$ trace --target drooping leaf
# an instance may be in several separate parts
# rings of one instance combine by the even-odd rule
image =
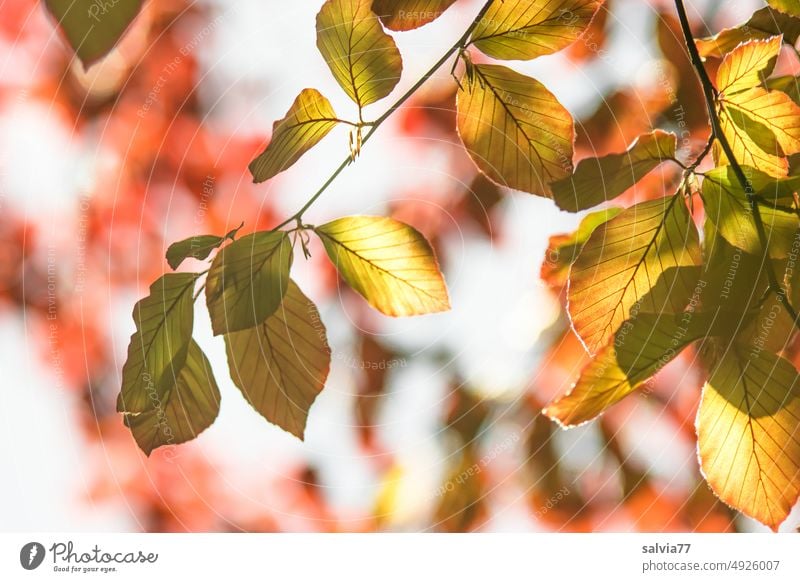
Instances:
[[[143,3],[142,0],[117,0],[104,2],[99,0],[44,0],[47,8],[59,24],[69,43],[86,68],[110,52],[139,12]]]
[[[549,244],[541,269],[540,277],[551,286],[562,286],[566,283],[570,266],[574,263],[586,242],[597,227],[619,214],[623,209],[619,207],[612,207],[587,214],[573,233],[564,235],[555,235],[550,237]]]
[[[286,291],[292,259],[292,245],[286,232],[258,232],[245,236],[222,249],[211,264],[206,283],[206,298],[213,329],[215,335],[248,329],[260,324],[278,308]]]
[[[775,9],[786,14],[791,15],[796,17],[800,17],[800,2],[797,0],[767,0],[767,4],[768,4]]]
[[[745,24],[724,30],[714,36],[697,40],[696,45],[701,56],[722,58],[743,42],[768,38],[777,35],[783,34],[784,43],[795,44],[800,36],[800,19],[766,7],[756,11]]]
[[[284,117],[274,123],[270,142],[264,151],[250,163],[249,168],[255,183],[266,181],[296,163],[300,157],[322,140],[338,123],[336,114],[327,98],[314,89],[303,89],[293,103]]]
[[[193,292],[197,276],[193,273],[170,273],[162,276],[151,285],[149,295],[136,303],[132,314],[137,329],[129,341],[127,356],[122,372],[122,385],[117,404],[118,411],[134,413],[146,412],[153,398],[163,398],[166,390],[173,385],[184,363],[191,338],[193,323]]]
[[[418,28],[440,17],[447,8],[454,4],[456,0],[374,0],[372,6],[373,11],[379,16],[381,21],[388,29],[396,31],[406,31]]]
[[[624,321],[639,312],[660,313],[679,313],[689,300],[696,281],[697,270],[685,268],[700,265],[699,237],[682,197],[678,195],[640,203],[629,208],[596,229],[586,243],[570,271],[568,296],[570,317],[574,328],[591,354],[607,342]]]
[[[781,45],[781,36],[775,36],[762,40],[757,40],[746,42],[738,46],[730,53],[725,56],[717,72],[716,79],[718,91],[726,95],[753,88],[761,83],[773,71]]]
[[[551,196],[549,183],[571,175],[574,134],[573,121],[569,113],[541,83],[503,66],[493,65],[473,65],[474,75],[470,82],[462,81],[457,100],[458,131],[467,151],[480,170],[500,185],[542,196]]]
[[[751,254],[762,255],[762,248],[751,207],[744,191],[731,166],[722,166],[707,172],[702,186],[704,206],[707,217],[714,224],[721,235],[731,244]],[[778,180],[752,168],[745,167],[746,174],[758,196],[766,202],[760,205],[760,214],[765,230],[771,258],[785,258],[791,250],[794,236],[800,226],[800,220],[797,213],[790,208],[792,201],[792,194],[800,184],[800,178],[782,179]]]
[[[189,345],[185,362],[177,375],[177,381],[166,391],[161,399],[149,401],[148,409],[142,412],[124,413],[124,422],[130,429],[137,443],[144,453],[149,456],[153,450],[161,446],[181,444],[196,438],[201,432],[213,424],[219,413],[221,397],[209,363],[201,348],[192,340]]]
[[[705,337],[709,329],[709,316],[688,311],[680,314],[661,314],[641,313],[623,324],[610,342],[599,351],[595,359],[583,370],[579,379],[567,394],[549,405],[544,412],[551,418],[566,426],[574,426],[591,420],[639,388],[693,342]]]
[[[786,176],[788,171],[787,156],[800,152],[800,107],[781,91],[768,91],[760,87],[750,89],[726,96],[720,101],[719,113],[722,130],[730,144],[737,161],[742,165],[749,166],[775,177]],[[716,149],[715,153],[720,165],[727,163],[723,153]]]
[[[359,106],[363,107],[387,96],[399,81],[402,71],[402,58],[392,37],[385,33],[378,18],[371,8],[371,0],[326,0],[317,17],[317,46],[340,86]]]
[[[700,463],[704,476],[716,494],[727,504],[774,529],[787,517],[800,492],[800,399],[797,370],[788,361],[767,351],[745,351],[731,346],[726,349],[712,369],[711,375],[704,388],[696,422]]]
[[[408,316],[444,311],[450,308],[447,290],[431,246],[417,230],[401,222],[387,217],[369,216],[351,216],[332,221],[314,229],[322,241],[329,256],[346,283],[365,298],[375,309],[389,316]]]
[[[171,244],[166,253],[166,258],[169,265],[173,270],[177,269],[184,260],[191,258],[202,260],[206,259],[210,254],[214,250],[220,246],[227,240],[233,240],[238,231],[242,228],[243,224],[228,232],[225,236],[207,235],[201,235],[193,236],[178,242]]]
[[[330,353],[325,330],[316,307],[302,292],[294,282],[290,281],[282,302],[278,309],[258,326],[225,335],[228,360],[232,379],[250,404],[270,422],[303,440],[309,408],[323,388],[329,371]]]
[[[576,41],[586,28],[602,3],[602,0],[503,0],[494,2],[476,27],[471,36],[470,42],[485,54],[498,59],[513,60],[527,60],[559,51]]]
[[[640,136],[633,142],[626,152],[607,155],[599,158],[587,158],[580,161],[572,175],[551,184],[554,200],[560,208],[573,212],[586,209],[612,199],[624,192],[661,163],[666,160],[675,158],[677,139],[675,135],[661,130],[656,130]]]

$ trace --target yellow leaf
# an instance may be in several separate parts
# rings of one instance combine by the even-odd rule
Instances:
[[[204,430],[213,424],[219,413],[221,396],[208,361],[199,346],[192,340],[189,345],[187,356],[185,361],[172,385],[161,398],[149,400],[147,411],[131,413],[124,411],[124,422],[130,429],[137,443],[148,457],[154,449],[161,446],[180,444],[194,439]]]
[[[330,258],[347,284],[361,295],[376,309],[389,316],[408,316],[444,311],[450,308],[447,290],[432,249],[426,239],[412,227],[390,218],[374,216],[354,216],[337,219],[314,229],[320,237]]]
[[[372,7],[373,11],[380,17],[382,23],[391,30],[400,31],[408,31],[422,26],[431,22],[441,16],[443,12],[457,0],[374,0]]]
[[[677,195],[634,205],[596,229],[584,246],[570,272],[568,295],[568,308],[573,326],[589,352],[593,353],[608,341],[624,321],[640,312],[661,313],[679,313],[689,301],[697,278],[696,269],[686,269],[700,264],[699,237],[682,197]]]
[[[769,5],[775,9],[789,15],[800,17],[800,2],[797,0],[766,0]]]
[[[206,283],[206,298],[214,335],[247,329],[260,324],[278,308],[286,291],[293,256],[291,243],[286,232],[265,232],[247,235],[223,248],[215,258],[209,271]]]
[[[392,37],[385,33],[378,18],[371,8],[371,0],[326,0],[317,17],[317,45],[338,83],[361,108],[387,96],[399,81],[402,71],[402,58]]]
[[[728,95],[758,86],[772,72],[780,50],[782,40],[780,36],[776,36],[763,40],[756,40],[743,43],[738,46],[730,53],[725,56],[719,68],[716,76],[717,88],[719,92]]]
[[[285,117],[275,122],[270,143],[262,153],[249,164],[255,184],[269,179],[293,165],[301,156],[318,143],[335,127],[338,121],[335,113],[329,101],[315,89],[304,89],[295,100]]]
[[[551,196],[549,183],[571,175],[574,133],[573,120],[569,113],[543,85],[534,79],[522,75],[506,67],[495,65],[474,65],[474,76],[470,82],[462,82],[457,101],[458,132],[469,154],[480,170],[500,185],[542,196]]]
[[[250,404],[270,422],[303,439],[309,410],[314,401],[323,388],[329,371],[330,353],[325,330],[316,307],[302,292],[294,282],[290,281],[280,307],[259,326],[225,335],[228,360],[232,379]]]
[[[554,200],[560,208],[573,212],[586,209],[612,199],[621,194],[665,160],[675,158],[677,138],[674,134],[659,130],[639,136],[624,153],[611,154],[598,158],[587,158],[579,162],[573,175],[551,184]]]
[[[567,394],[549,405],[543,413],[565,426],[574,426],[591,420],[639,388],[691,343],[706,336],[709,328],[709,318],[701,314],[688,312],[679,314],[660,314],[642,313],[624,323],[616,333],[613,340],[601,349],[594,360],[583,370],[579,379]]]
[[[784,14],[768,7],[755,11],[744,25],[726,29],[711,37],[696,40],[696,45],[701,56],[722,58],[734,49],[741,43],[753,40],[763,39],[782,34],[784,42],[794,44],[800,36],[800,19]]]
[[[527,60],[556,52],[571,44],[580,37],[601,5],[603,0],[564,0],[556,2],[552,0],[496,0],[478,24],[472,34],[470,42],[485,54],[495,58],[509,60]]]
[[[730,346],[715,365],[704,388],[696,422],[700,463],[704,476],[716,494],[727,504],[776,530],[788,515],[800,492],[800,398],[797,372],[789,361],[767,351],[753,352]]]
[[[788,168],[787,156],[800,152],[800,106],[793,102],[789,96],[779,91],[769,91],[759,87],[728,95],[720,101],[720,121],[723,132],[730,144],[735,157],[741,165],[753,167],[775,177],[787,176]],[[720,165],[727,162],[718,150],[716,151]]]

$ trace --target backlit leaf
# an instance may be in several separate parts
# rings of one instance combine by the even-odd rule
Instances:
[[[766,39],[773,36],[783,34],[784,42],[794,44],[800,36],[800,19],[766,7],[756,11],[745,24],[732,28],[726,29],[711,37],[696,40],[696,45],[701,56],[721,58],[734,49],[741,43],[753,40]]]
[[[579,379],[568,393],[549,405],[543,412],[564,426],[572,426],[591,420],[622,399],[639,388],[691,343],[706,336],[709,328],[709,317],[691,312],[677,314],[658,314],[642,313],[624,323],[616,333],[612,341],[601,349],[594,360],[583,370]]]
[[[431,246],[417,230],[401,222],[387,217],[369,216],[353,216],[339,219],[315,228],[322,241],[329,256],[346,283],[365,298],[374,308],[387,315],[394,316],[409,316],[444,311],[450,308],[447,290]]]
[[[387,96],[399,81],[402,70],[402,58],[392,37],[385,33],[378,18],[371,8],[371,0],[326,0],[317,17],[317,45],[337,81],[349,96],[361,107],[365,106]]]
[[[193,273],[170,273],[162,276],[151,285],[149,295],[135,304],[133,315],[136,331],[131,337],[128,347],[127,358],[122,371],[122,386],[117,405],[118,411],[137,413],[147,411],[153,398],[163,398],[165,391],[172,386],[184,363],[191,338],[193,323],[193,293],[197,275]]]
[[[798,17],[800,17],[800,2],[797,0],[766,0],[769,5],[775,9],[784,13]]]
[[[299,158],[323,139],[338,123],[336,114],[328,100],[315,89],[303,89],[295,100],[285,116],[274,123],[270,143],[263,152],[250,163],[249,168],[255,182],[259,183],[269,179],[293,165]]]
[[[444,11],[457,0],[374,0],[372,6],[373,11],[380,17],[382,23],[391,30],[400,31],[405,31],[417,28],[429,23],[441,16]]]
[[[549,244],[541,269],[540,277],[551,286],[561,286],[566,283],[570,266],[574,263],[585,243],[597,227],[619,214],[624,209],[617,207],[612,207],[587,214],[573,233],[564,235],[555,235],[550,237]]]
[[[69,43],[86,68],[107,54],[119,40],[127,28],[139,12],[143,3],[142,0],[117,0],[104,2],[99,0],[44,0],[48,9],[58,22]]]
[[[270,422],[303,440],[309,408],[323,388],[329,371],[330,355],[325,329],[316,307],[302,292],[294,282],[290,281],[282,302],[278,309],[261,324],[250,329],[225,335],[228,360],[232,378],[250,404]]]
[[[484,53],[494,58],[510,60],[526,60],[556,52],[571,44],[579,38],[602,3],[602,0],[496,0],[478,24],[472,34],[470,42]]]
[[[571,175],[574,132],[573,121],[569,113],[543,85],[534,79],[522,75],[506,67],[495,65],[475,65],[472,82],[462,81],[457,100],[458,132],[469,154],[480,170],[500,185],[542,196],[551,196],[549,183]]]
[[[171,244],[166,253],[166,258],[170,267],[174,270],[178,268],[182,262],[188,258],[203,260],[207,258],[211,252],[223,244],[228,239],[233,240],[237,232],[243,226],[243,222],[239,227],[230,231],[223,237],[212,235],[199,235],[191,237],[175,243]]]
[[[774,529],[787,517],[800,492],[800,400],[797,372],[789,361],[766,351],[755,352],[729,347],[714,366],[710,378],[704,388],[696,422],[700,463],[704,476],[716,494],[727,504]]]
[[[751,208],[744,191],[733,170],[729,165],[707,171],[703,185],[703,200],[707,217],[716,227],[721,235],[731,244],[751,254],[761,255],[762,249]],[[767,202],[760,205],[760,212],[766,233],[770,256],[774,258],[785,258],[791,249],[794,236],[800,225],[797,213],[788,207],[792,204],[792,194],[800,183],[800,178],[778,180],[754,169],[745,167],[746,174],[757,194]],[[786,206],[779,210],[774,207],[782,203]]]
[[[214,335],[243,330],[260,324],[276,310],[281,302],[289,282],[289,272],[292,261],[292,248],[288,235],[284,232],[257,232],[241,238],[221,250],[212,263],[206,282],[206,297]]]
[[[587,158],[580,161],[572,175],[551,184],[554,200],[560,208],[573,212],[586,209],[617,197],[665,160],[675,158],[677,138],[674,134],[659,130],[639,136],[624,153],[611,154],[598,158]]]
[[[749,41],[738,46],[730,53],[725,56],[719,68],[716,76],[717,88],[720,92],[727,95],[758,86],[773,71],[781,45],[781,36],[776,36],[763,40]]]
[[[166,391],[160,400],[150,401],[147,411],[124,414],[124,421],[131,431],[140,448],[148,455],[156,448],[165,445],[177,445],[194,439],[204,430],[213,424],[219,413],[221,397],[209,363],[199,346],[191,340],[185,362],[172,386]]]
[[[639,312],[660,313],[678,313],[688,303],[696,280],[696,269],[685,269],[700,264],[699,237],[682,197],[677,195],[634,205],[597,228],[586,243],[570,271],[568,297],[570,315],[573,327],[591,354],[604,345],[625,320]]]
[[[776,177],[786,176],[788,169],[787,156],[800,152],[800,107],[785,94],[779,91],[768,91],[760,87],[750,89],[726,96],[720,102],[720,121],[722,130],[729,142],[737,161],[742,165],[749,166]],[[716,154],[720,164],[727,162],[718,150]]]
[[[792,75],[782,75],[784,76],[775,77],[768,79],[766,85],[767,89],[772,90],[778,90],[788,95],[795,103],[800,104],[800,78]]]

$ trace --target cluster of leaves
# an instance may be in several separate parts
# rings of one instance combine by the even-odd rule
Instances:
[[[639,136],[625,152],[585,159],[573,167],[574,120],[541,82],[488,60],[528,60],[561,50],[581,37],[603,0],[495,0],[486,2],[464,35],[421,80],[374,121],[364,121],[363,108],[389,96],[402,76],[403,60],[389,31],[405,31],[427,24],[456,0],[327,0],[317,16],[317,46],[336,80],[357,107],[356,120],[341,119],[320,91],[305,88],[274,127],[269,145],[249,166],[255,182],[266,181],[292,165],[339,124],[352,126],[348,159],[300,211],[275,228],[238,237],[238,229],[223,236],[203,235],[173,244],[166,257],[174,270],[188,257],[204,260],[217,251],[207,272],[163,274],[134,309],[135,331],[129,346],[118,407],[143,451],[188,441],[215,421],[220,395],[205,356],[192,338],[193,305],[201,279],[215,335],[224,335],[232,379],[246,398],[265,418],[302,439],[310,406],[325,384],[331,353],[317,309],[289,277],[297,241],[306,255],[309,232],[318,236],[343,280],[381,313],[398,317],[448,310],[447,290],[430,245],[413,227],[387,217],[347,216],[317,227],[303,223],[303,213],[345,166],[354,161],[371,134],[449,58],[464,64],[457,95],[457,130],[468,154],[484,174],[501,186],[553,199],[560,208],[572,212],[587,210],[617,198],[662,163],[674,164],[682,174],[673,191],[624,208],[608,206],[587,215],[575,233],[552,240],[561,262],[546,274],[549,281],[565,285],[572,328],[593,358],[571,391],[548,406],[545,413],[567,427],[586,422],[638,389],[685,349],[693,349],[707,372],[697,419],[698,450],[703,474],[722,501],[776,529],[800,495],[800,404],[795,367],[781,355],[795,339],[800,288],[796,266],[800,225],[795,154],[800,154],[800,100],[795,77],[771,77],[781,47],[794,44],[800,32],[800,10],[793,1],[773,0],[746,23],[694,44],[680,0],[676,4],[708,103],[712,133],[707,146],[690,164],[678,159],[676,134],[658,129]],[[138,10],[140,2],[121,1],[86,23],[49,4],[85,64],[108,51]],[[713,86],[700,56],[721,59]],[[96,18],[109,19],[102,35],[93,34]],[[698,168],[710,153],[715,167],[702,173]]]

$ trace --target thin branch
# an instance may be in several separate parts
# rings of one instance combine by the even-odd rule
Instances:
[[[766,232],[761,215],[758,198],[755,193],[751,182],[735,157],[729,142],[723,132],[715,105],[717,97],[717,91],[712,84],[696,46],[684,5],[683,0],[675,0],[676,7],[689,55],[694,68],[701,83],[712,130],[712,135],[720,144],[737,179],[743,188],[751,209],[762,252],[767,260],[766,271],[771,291],[775,293],[784,308],[793,320],[796,327],[800,328],[800,322],[797,312],[791,304],[784,288],[780,285],[774,272],[768,261],[768,248]]]
[[[363,147],[379,127],[429,80],[453,55],[464,49],[472,32],[487,12],[493,0],[487,0],[463,34],[429,70],[407,91],[377,119],[373,122],[366,122],[361,125],[369,128],[362,141]],[[345,169],[355,160],[349,155],[317,191],[297,212],[271,230],[278,230],[302,217],[306,211],[328,188]]]

